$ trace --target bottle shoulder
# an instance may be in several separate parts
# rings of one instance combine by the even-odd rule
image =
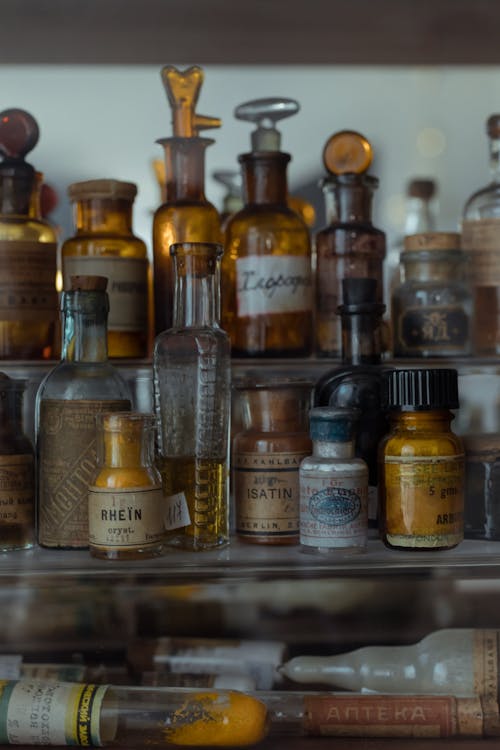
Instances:
[[[463,220],[466,221],[488,218],[500,218],[500,184],[492,182],[473,193],[466,202],[463,211]]]
[[[130,390],[126,382],[118,370],[109,362],[69,362],[63,360],[48,372],[38,388],[37,401],[48,399],[75,400],[99,399],[112,400],[131,400]]]
[[[226,237],[230,238],[249,231],[269,231],[292,230],[296,232],[301,232],[309,238],[309,231],[306,224],[299,215],[285,205],[277,205],[271,204],[267,205],[257,204],[256,205],[246,206],[242,209],[231,216],[226,225]]]
[[[57,243],[58,239],[56,230],[50,223],[43,220],[34,219],[29,217],[0,215],[0,241],[17,241],[47,243]]]
[[[464,452],[462,440],[450,430],[438,432],[434,430],[424,429],[418,431],[399,428],[393,428],[381,443],[381,452],[384,457],[392,456],[404,458],[423,457],[461,456]]]
[[[147,248],[145,242],[135,235],[119,235],[92,233],[81,233],[68,238],[62,244],[61,249],[62,255],[93,256],[100,257],[105,256],[147,258]]]
[[[196,327],[192,327],[175,327],[165,330],[156,337],[154,345],[153,361],[164,352],[179,353],[190,352],[202,354],[208,348],[215,348],[220,349],[220,354],[230,357],[230,339],[227,333],[221,328],[217,326]]]

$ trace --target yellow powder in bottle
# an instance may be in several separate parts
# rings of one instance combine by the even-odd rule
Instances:
[[[237,692],[229,691],[199,693],[187,696],[184,704],[171,715],[164,730],[165,739],[172,744],[188,746],[216,746],[223,747],[252,745],[263,739],[267,733],[267,710],[264,704],[256,698]]]

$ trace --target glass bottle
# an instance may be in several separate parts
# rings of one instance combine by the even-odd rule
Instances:
[[[41,546],[57,548],[88,548],[88,488],[95,476],[97,467],[96,438],[96,415],[102,412],[129,410],[131,406],[128,386],[120,374],[107,360],[107,319],[109,304],[106,292],[107,278],[79,276],[71,278],[71,288],[62,294],[63,340],[62,360],[45,377],[38,389],[36,399],[37,466],[38,488],[38,541]]]
[[[261,544],[297,544],[299,540],[299,467],[302,460],[310,454],[312,445],[308,430],[308,414],[311,398],[312,382],[290,379],[271,379],[264,381],[243,382],[236,385],[243,417],[243,430],[235,436],[233,443],[232,463],[236,534],[243,541]]]
[[[380,449],[381,471],[380,484],[381,516],[380,527],[382,539],[388,547],[410,550],[435,550],[452,548],[461,542],[464,536],[464,472],[465,464],[462,440],[452,432],[450,426],[453,416],[451,410],[459,408],[457,376],[456,369],[435,369],[395,370],[388,374],[385,396],[392,424],[390,432],[382,442]]]
[[[463,437],[466,461],[465,480],[465,503],[464,536],[469,539],[500,540],[500,505],[498,501],[500,494],[500,433],[467,434]]]
[[[364,551],[367,543],[368,467],[362,459],[354,457],[354,425],[359,415],[358,411],[350,409],[335,409],[327,407],[316,407],[310,411],[310,432],[313,443],[313,454],[302,461],[300,468],[300,544],[305,551],[315,552]]]
[[[314,405],[319,406],[346,407],[356,409],[360,412],[355,435],[355,455],[367,463],[369,471],[369,492],[368,511],[369,527],[377,528],[378,506],[378,450],[380,441],[388,433],[389,423],[387,415],[382,407],[384,368],[381,363],[381,327],[385,306],[377,301],[377,283],[375,279],[355,278],[344,278],[342,282],[343,304],[337,309],[341,320],[342,340],[341,365],[328,371],[317,381],[314,391]]]
[[[107,277],[110,308],[108,324],[108,357],[135,358],[146,357],[148,353],[148,302],[149,266],[146,244],[133,234],[132,225],[133,203],[138,190],[135,184],[111,179],[99,179],[70,184],[68,194],[74,206],[75,234],[63,243],[61,250],[64,289],[69,289],[71,276],[90,275]]]
[[[228,221],[225,233],[225,251],[222,262],[222,325],[231,338],[233,357],[273,357],[310,355],[312,344],[312,308],[311,249],[308,229],[304,222],[288,205],[287,177],[286,172],[290,155],[279,150],[281,137],[275,126],[276,121],[296,113],[299,105],[294,100],[280,99],[266,99],[248,102],[236,108],[235,117],[257,123],[257,128],[252,134],[252,151],[239,157],[243,172],[245,206]]]
[[[296,656],[280,668],[281,674],[294,682],[302,683],[327,684],[340,689],[355,691],[373,691],[398,694],[444,694],[466,697],[486,695],[497,682],[496,672],[498,655],[497,631],[476,629],[442,629],[431,633],[415,644],[399,646],[368,646],[351,652],[325,656]]]
[[[26,154],[34,148],[38,141],[39,133],[37,122],[29,113],[19,109],[9,109],[0,113],[0,154],[4,157],[0,167],[0,359],[47,359],[53,356],[58,313],[58,300],[56,288],[57,254],[57,238],[53,226],[33,215],[33,193],[37,191],[35,169],[25,161]]]
[[[219,214],[216,209],[206,198],[204,190],[205,174],[205,149],[215,141],[198,136],[201,129],[220,127],[220,119],[195,114],[195,109],[203,79],[203,71],[196,65],[182,72],[171,66],[165,66],[161,72],[162,79],[172,111],[173,137],[158,140],[165,152],[165,202],[155,211],[153,223],[154,330],[156,335],[171,327],[173,311],[174,289],[174,278],[170,253],[170,246],[175,243],[186,242],[220,242],[222,237]]]
[[[31,441],[23,432],[22,421],[22,401],[24,389],[24,382],[10,379],[5,373],[0,373],[0,551],[32,548],[35,543],[35,486],[34,451]]]
[[[98,473],[89,489],[89,549],[92,556],[103,559],[125,560],[152,557],[162,553],[165,531],[164,520],[165,508],[160,475],[154,463],[155,426],[154,415],[131,412],[100,413],[97,417],[98,447]]]
[[[465,254],[460,250],[460,236],[454,233],[437,232],[412,235],[404,238],[404,251],[400,254],[404,281],[393,290],[391,319],[393,331],[393,352],[395,357],[436,357],[465,356],[471,353],[472,297]]]
[[[242,178],[241,171],[233,170],[215,170],[212,174],[213,179],[225,188],[225,192],[222,203],[222,209],[220,212],[221,228],[224,232],[228,219],[235,213],[243,208],[242,189]]]
[[[171,248],[175,277],[174,323],[172,328],[159,335],[155,342],[153,360],[155,407],[159,437],[158,458],[164,493],[167,499],[166,522],[166,544],[194,550],[202,550],[226,544],[228,540],[229,417],[230,411],[230,343],[227,335],[219,326],[220,298],[219,279],[222,246],[212,243],[176,243]]]
[[[349,277],[362,277],[376,279],[376,299],[380,304],[383,299],[383,266],[386,244],[385,233],[374,227],[371,220],[371,206],[373,193],[378,185],[378,178],[365,174],[345,173],[328,177],[323,183],[323,190],[328,194],[333,191],[335,201],[334,220],[316,234],[316,354],[321,357],[336,357],[340,355],[341,345],[340,322],[336,314],[337,308],[341,301],[341,280]]]
[[[463,211],[462,228],[462,249],[469,255],[471,278],[473,288],[474,314],[473,349],[477,356],[492,356],[500,353],[500,160],[500,114],[492,114],[487,120],[486,127],[489,143],[491,182],[471,195],[466,202]]]

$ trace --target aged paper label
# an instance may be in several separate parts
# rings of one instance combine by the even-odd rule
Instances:
[[[0,241],[0,320],[9,321],[43,322],[57,320],[59,312],[58,297],[55,284],[56,280],[56,243],[9,241]]]

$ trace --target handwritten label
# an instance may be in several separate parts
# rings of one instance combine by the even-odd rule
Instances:
[[[237,308],[239,317],[307,311],[312,310],[312,283],[310,258],[285,255],[271,255],[267,256],[250,256],[238,259],[236,263],[237,291]]]
[[[188,504],[184,493],[181,492],[167,497],[166,502],[167,506],[165,511],[164,524],[167,530],[179,528],[191,525],[191,519]]]

